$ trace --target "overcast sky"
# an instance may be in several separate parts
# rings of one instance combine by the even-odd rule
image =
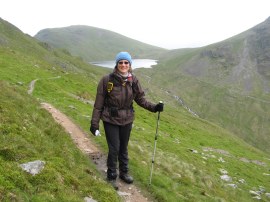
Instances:
[[[24,32],[33,36],[39,31],[46,28],[64,27],[72,25],[87,25],[110,30],[139,41],[153,45],[169,49],[196,47],[204,46],[221,41],[240,33],[266,20],[270,15],[270,0],[41,0],[1,0],[0,7],[0,17],[14,25]]]

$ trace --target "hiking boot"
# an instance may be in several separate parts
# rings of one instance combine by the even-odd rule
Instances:
[[[107,182],[112,185],[115,190],[118,190],[118,186],[116,182],[116,179],[108,179],[107,177]]]
[[[129,184],[133,183],[133,177],[127,174],[127,173],[123,173],[119,175],[119,178],[125,182],[125,183]]]

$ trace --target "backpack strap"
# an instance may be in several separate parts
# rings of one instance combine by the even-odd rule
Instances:
[[[125,84],[121,84],[121,80],[120,82],[114,75],[114,73],[110,73],[108,77],[108,81],[106,86],[106,90],[105,101],[104,100],[105,106],[109,106],[108,97],[109,93],[113,90],[114,86],[118,86],[122,85],[125,86]],[[137,86],[137,79],[132,73],[132,81],[130,81],[130,84],[132,88],[132,92],[134,93],[136,92],[135,90]]]

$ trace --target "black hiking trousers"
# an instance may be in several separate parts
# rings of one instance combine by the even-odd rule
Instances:
[[[108,168],[107,173],[107,178],[110,179],[116,179],[117,177],[117,161],[119,161],[119,172],[122,173],[128,173],[128,144],[132,127],[132,123],[127,124],[122,126],[118,125],[111,124],[107,122],[103,122],[104,127],[109,151],[108,150],[107,165]]]

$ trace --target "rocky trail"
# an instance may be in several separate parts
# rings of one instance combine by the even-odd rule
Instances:
[[[97,168],[101,173],[106,181],[106,161],[107,157],[106,154],[102,153],[98,147],[91,139],[87,133],[82,130],[79,126],[72,122],[72,120],[63,113],[50,104],[48,103],[41,103],[42,108],[46,109],[52,116],[56,122],[62,126],[67,132],[70,136],[78,148],[85,154],[96,164]],[[144,196],[142,194],[138,187],[133,184],[127,184],[117,178],[117,181],[119,188],[117,192],[122,199],[126,202],[145,202],[150,200]],[[34,86],[37,80],[35,80],[30,83],[28,94],[32,94],[33,90],[34,90]],[[100,137],[95,137],[98,138]]]

